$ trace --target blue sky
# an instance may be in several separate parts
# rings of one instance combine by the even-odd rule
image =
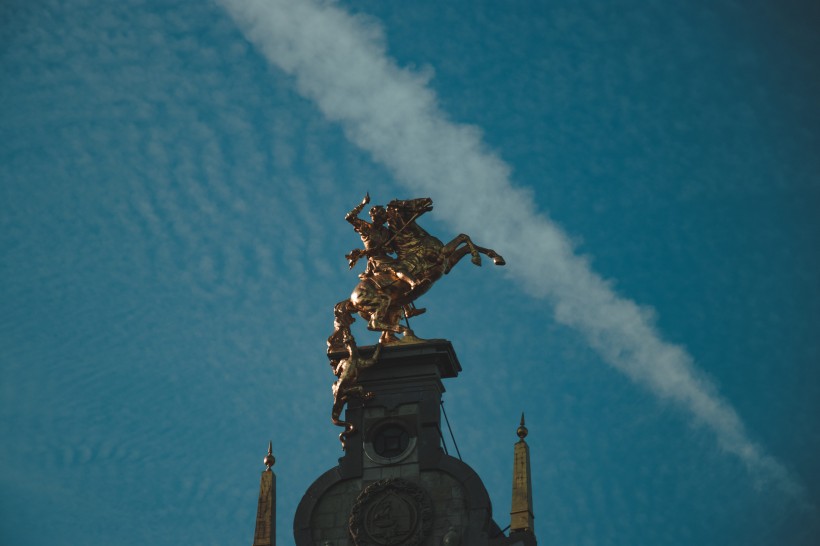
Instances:
[[[563,2],[342,2],[238,1],[189,3],[13,0],[0,6],[0,252],[0,387],[0,538],[4,544],[228,544],[251,541],[261,459],[270,438],[277,458],[279,542],[288,545],[294,508],[307,486],[342,455],[329,418],[332,376],[324,354],[334,305],[356,285],[342,255],[360,243],[343,216],[368,190],[375,201],[430,196],[437,205],[420,223],[443,240],[462,232],[506,255],[507,268],[459,266],[419,302],[429,311],[412,323],[419,337],[451,339],[465,371],[447,384],[446,405],[462,455],[487,484],[500,526],[508,524],[513,441],[520,411],[526,411],[532,457],[536,530],[542,544],[816,544],[820,536],[820,454],[819,289],[820,130],[817,11],[809,2]],[[376,341],[357,322],[359,343]]]

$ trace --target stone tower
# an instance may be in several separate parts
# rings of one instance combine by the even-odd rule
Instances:
[[[520,442],[515,449],[512,526],[508,537],[494,520],[489,496],[479,476],[464,462],[447,454],[442,448],[441,403],[444,390],[442,379],[456,378],[461,368],[450,341],[432,340],[415,343],[384,346],[375,365],[361,370],[357,383],[374,395],[369,400],[351,399],[344,418],[357,430],[347,438],[344,456],[308,488],[297,509],[294,521],[295,546],[429,546],[450,545],[473,546],[532,546],[536,544],[532,520],[531,483],[528,451],[519,427]],[[364,358],[374,354],[375,347],[361,347]]]
[[[331,421],[345,430],[339,435],[346,452],[336,465],[316,479],[299,502],[294,521],[295,546],[535,546],[530,465],[523,418],[515,451],[510,535],[494,521],[489,496],[480,478],[469,465],[445,452],[441,424],[443,379],[456,378],[462,369],[449,340],[419,340],[410,328],[409,319],[427,311],[414,303],[466,256],[478,267],[484,255],[499,267],[507,263],[496,251],[476,244],[463,232],[445,244],[422,228],[416,219],[434,209],[431,197],[390,201],[386,206],[376,205],[370,209],[370,223],[358,216],[370,202],[369,192],[344,218],[360,236],[363,246],[344,255],[351,269],[363,257],[368,263],[349,297],[333,305],[333,331],[327,340],[328,356],[337,379],[334,383]],[[275,502],[275,478],[262,475],[255,545],[268,546],[274,534],[270,520]],[[381,332],[377,346],[359,348],[351,331],[355,314],[366,320],[368,330]]]

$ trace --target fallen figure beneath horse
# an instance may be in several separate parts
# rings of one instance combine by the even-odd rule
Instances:
[[[382,332],[378,344],[386,344],[415,341],[414,332],[400,322],[403,316],[407,318],[423,313],[425,309],[415,309],[414,301],[428,291],[435,282],[450,271],[462,258],[469,254],[474,265],[481,266],[481,254],[488,256],[495,265],[505,265],[505,260],[494,250],[475,245],[467,234],[460,234],[446,245],[415,223],[418,217],[434,208],[432,199],[392,200],[386,207],[374,206],[370,211],[371,223],[357,217],[369,200],[368,194],[362,203],[349,212],[346,218],[361,236],[365,248],[352,251],[347,256],[352,269],[358,259],[367,256],[368,263],[350,297],[336,304],[334,331],[328,339],[328,353],[346,349],[343,332],[354,322],[353,314],[357,313],[366,321],[368,330]]]
[[[347,353],[346,357],[331,362],[334,372],[338,379],[332,386],[334,401],[331,413],[331,420],[333,424],[344,428],[339,437],[342,449],[346,449],[347,437],[358,431],[353,423],[341,419],[341,413],[343,408],[351,398],[358,398],[364,401],[370,400],[374,396],[372,392],[367,391],[357,382],[360,370],[374,365],[378,360],[382,346],[378,345],[372,356],[368,359],[361,356],[356,345],[355,341],[349,332],[343,336]]]

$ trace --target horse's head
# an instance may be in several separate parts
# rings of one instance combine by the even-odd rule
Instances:
[[[399,229],[419,216],[433,209],[433,202],[431,198],[417,198],[419,199],[401,200],[396,199],[388,203],[387,207],[388,221],[394,229]]]

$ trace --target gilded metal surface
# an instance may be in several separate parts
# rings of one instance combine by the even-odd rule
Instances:
[[[370,197],[367,193],[362,202],[349,212],[344,218],[353,225],[354,229],[360,235],[365,249],[355,249],[345,255],[351,269],[356,265],[357,261],[363,257],[367,257],[367,264],[364,272],[358,276],[362,279],[375,276],[379,272],[404,281],[412,288],[417,284],[416,280],[407,270],[401,261],[389,255],[395,251],[393,243],[395,238],[392,229],[386,225],[388,221],[388,215],[384,206],[376,205],[369,210],[370,222],[363,220],[358,217],[363,208],[370,203]]]
[[[371,200],[367,194],[362,202],[351,210],[345,218],[361,236],[364,248],[354,250],[346,255],[351,268],[362,258],[367,258],[367,265],[359,276],[360,281],[349,298],[338,303],[335,308],[334,332],[328,339],[328,352],[343,350],[345,332],[354,321],[353,314],[357,313],[366,321],[368,329],[381,332],[379,343],[386,344],[416,340],[410,327],[401,324],[402,317],[410,317],[423,313],[425,309],[415,309],[414,301],[428,291],[437,280],[447,273],[464,257],[469,254],[474,265],[481,265],[481,254],[485,254],[497,265],[505,265],[504,259],[493,250],[475,245],[468,235],[462,234],[445,244],[427,232],[416,223],[417,218],[434,208],[431,198],[392,201],[385,207],[375,206],[370,209],[371,223],[357,217]]]
[[[263,460],[263,463],[266,467],[267,472],[271,470],[275,463],[275,458],[272,453],[272,440],[269,444],[268,452],[267,453]]]
[[[521,442],[525,439],[528,434],[528,430],[525,425],[525,417],[523,412],[520,420],[520,424],[517,430],[517,434]]]
[[[343,449],[345,449],[348,436],[356,432],[356,427],[351,423],[340,419],[341,413],[344,406],[351,397],[357,397],[367,401],[373,397],[373,393],[365,390],[358,383],[359,370],[373,365],[378,359],[381,349],[381,344],[377,348],[371,358],[364,358],[360,355],[354,339],[347,329],[347,335],[343,336],[348,353],[348,357],[331,363],[334,368],[334,373],[338,378],[331,387],[334,398],[331,416],[331,420],[335,425],[345,427],[339,436]]]

